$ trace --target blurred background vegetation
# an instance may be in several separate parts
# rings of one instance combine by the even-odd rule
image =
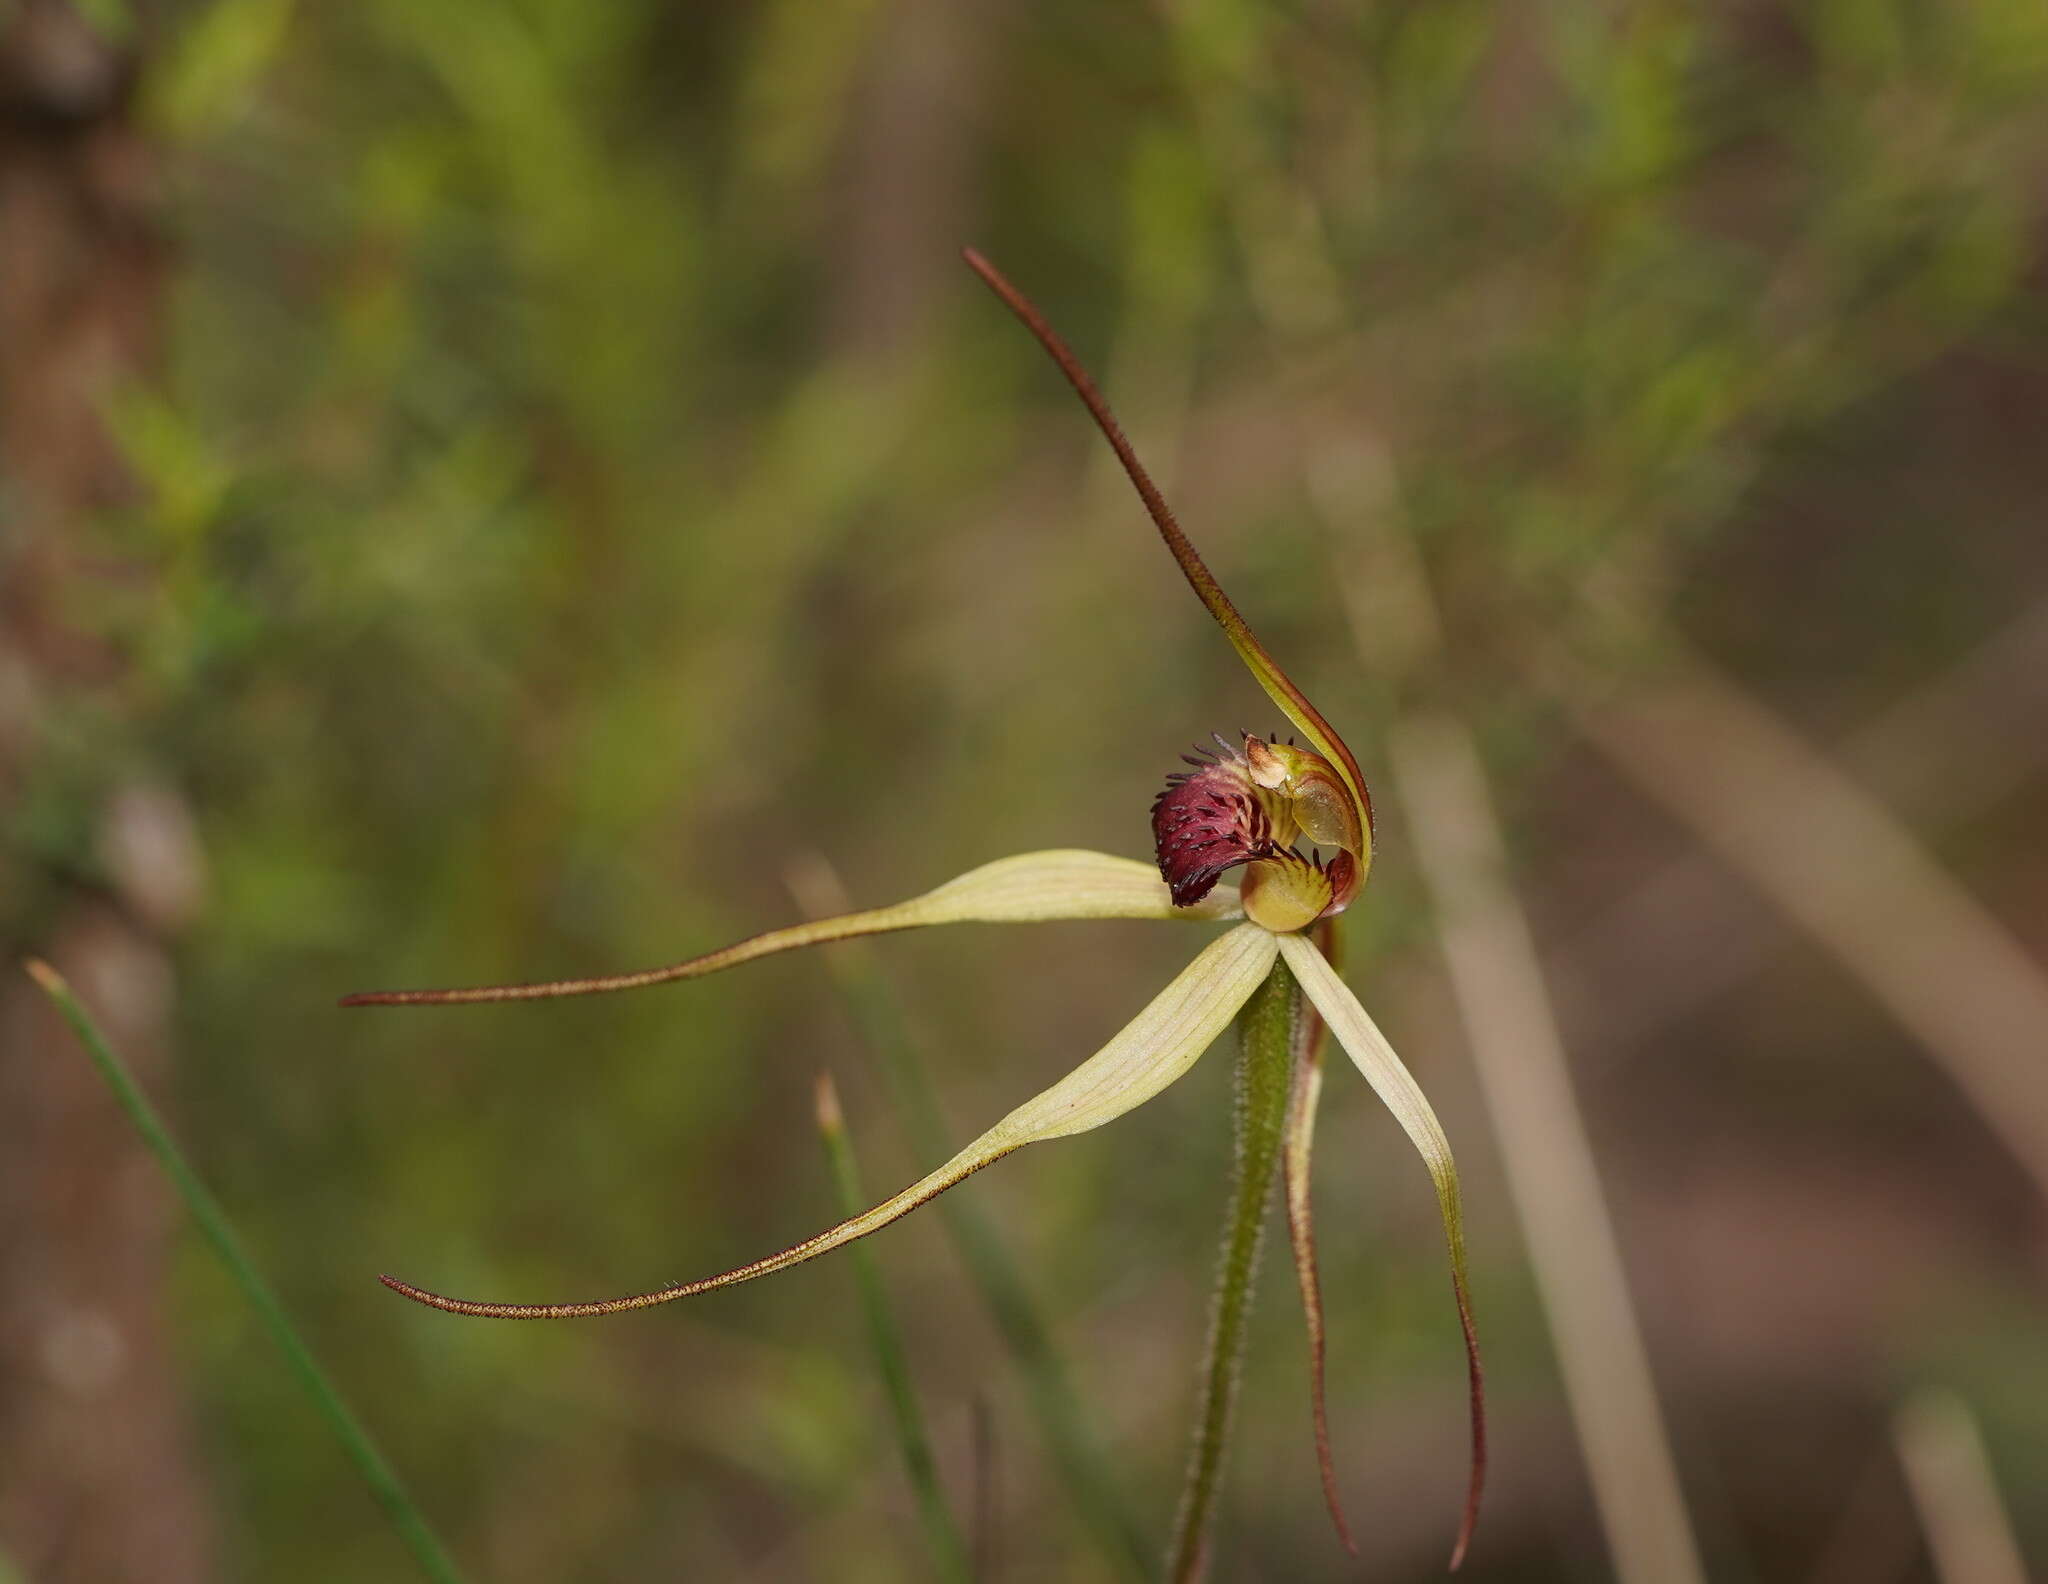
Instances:
[[[341,1013],[347,989],[564,975],[661,963],[793,917],[788,865],[822,854],[863,904],[900,898],[994,855],[1063,844],[1145,855],[1149,798],[1190,740],[1271,720],[1038,352],[956,261],[968,241],[1004,265],[1093,363],[1225,584],[1356,749],[1381,796],[1381,856],[1350,927],[1349,972],[1435,1098],[1464,1161],[1497,1424],[1492,1500],[1467,1577],[1540,1581],[1614,1577],[1461,1021],[1386,744],[1417,713],[1464,722],[1480,746],[1614,1216],[1697,1543],[1716,1580],[1929,1579],[1926,1503],[1894,1447],[1899,1403],[1939,1385],[1974,1415],[2022,1547],[2048,1567],[2048,1147],[2048,856],[2048,315],[2048,15],[2035,0],[1414,0],[1080,4],[408,0],[4,0],[0,37],[0,916],[10,956],[51,954],[138,1062],[284,1297],[475,1579],[892,1579],[928,1569],[845,1261],[613,1322],[489,1326],[403,1305],[374,1273],[500,1298],[581,1298],[735,1265],[834,1218],[809,1097],[830,1068],[872,1186],[923,1170],[823,963],[783,958],[720,980],[576,1004]],[[0,993],[0,1547],[31,1580],[396,1579],[407,1560],[32,990]],[[1426,1180],[1367,1091],[1331,1071],[1317,1176],[1339,1468],[1366,1554],[1348,1561],[1322,1517],[1286,1260],[1269,1261],[1212,1575],[1222,1580],[1436,1577],[1462,1480],[1462,1373]],[[1230,1144],[1223,1060],[1109,1130],[975,1179],[1074,1370],[1137,1520],[1164,1541],[1182,1463]],[[1188,953],[1185,933],[1108,923],[911,935],[879,947],[960,1131],[979,1127],[1094,1049]],[[1118,1577],[1056,1476],[1005,1349],[932,1216],[878,1240],[946,1482],[964,1505],[985,1403],[1000,1579]]]

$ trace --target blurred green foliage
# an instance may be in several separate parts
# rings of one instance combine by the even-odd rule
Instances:
[[[783,919],[783,856],[828,851],[865,902],[911,893],[991,855],[1058,843],[1146,851],[1146,803],[1186,740],[1268,720],[1029,344],[952,261],[969,240],[1005,265],[1094,363],[1236,598],[1375,770],[1374,735],[1406,689],[1452,690],[1477,711],[1540,860],[1557,726],[1516,672],[1516,632],[1649,664],[1604,625],[1614,588],[1729,646],[1735,666],[1830,720],[1864,715],[2039,594],[2038,475],[1942,414],[2039,396],[2048,15],[2034,0],[1841,0],[1725,6],[1417,0],[1360,7],[1191,0],[1155,9],[553,0],[210,0],[149,19],[144,109],[167,154],[177,279],[164,378],[111,413],[146,497],[114,530],[151,576],[79,616],[136,658],[131,690],[66,718],[8,839],[49,875],[92,869],[91,789],[138,766],[180,788],[200,820],[211,899],[182,956],[181,1125],[266,1267],[478,1578],[896,1578],[910,1517],[848,1283],[831,1262],[652,1315],[570,1326],[468,1324],[404,1307],[370,1280],[382,1268],[487,1297],[578,1298],[727,1266],[809,1230],[825,1200],[805,1098],[821,1058],[853,1048],[814,965],[767,962],[734,979],[584,1004],[342,1015],[346,989],[570,974],[661,962]],[[1000,1209],[1163,1539],[1182,1453],[1227,1153],[1226,1074],[1215,1063],[1101,1140],[965,1186]],[[1461,1391],[1426,1189],[1362,1094],[1333,1079],[1321,1184],[1339,1454],[1361,1511],[1442,1508],[1399,1555],[1422,1577],[1455,1523]],[[892,942],[958,1124],[979,1125],[1101,1040],[1182,944],[1102,925]],[[393,1544],[195,1246],[177,1303],[241,1578],[393,1577]],[[1541,1334],[1439,1010],[1412,876],[1393,860],[1356,914],[1352,954],[1477,1164],[1479,1290],[1510,1465],[1557,1412]],[[972,1394],[994,1390],[1009,1511],[1005,1578],[1089,1578],[1093,1559],[933,1221],[881,1243],[944,1461],[964,1459]],[[1217,1577],[1346,1577],[1320,1519],[1298,1342],[1278,1275],[1256,1324]],[[1359,669],[1327,568],[1400,521],[1417,537],[1462,662],[1450,674],[1392,679]],[[1992,1449],[2039,1477],[2048,1411],[2021,1299],[1933,1298],[1903,1361],[1987,1357]],[[1680,1380],[1677,1420],[1710,1546],[1736,1577],[1790,1577],[1817,1542],[1712,1493],[1732,1457]],[[1474,1577],[1596,1577],[1591,1541],[1508,1498]],[[1356,450],[1386,487],[1355,521],[1313,512],[1302,480]],[[1773,558],[1783,500],[1824,519],[1815,578]],[[889,1111],[878,1087],[848,1085],[863,1141]],[[875,1181],[927,1163],[876,1147]],[[1822,1482],[1801,1512],[1820,1524],[1840,1492]]]

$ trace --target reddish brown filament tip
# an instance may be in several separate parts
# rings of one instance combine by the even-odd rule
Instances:
[[[1483,1366],[1481,1362],[1469,1296],[1463,1283],[1454,1275],[1453,1284],[1466,1349],[1471,1422],[1471,1460],[1466,1507],[1449,1564],[1450,1571],[1457,1571],[1464,1560],[1478,1520],[1487,1462],[1487,1439]]]

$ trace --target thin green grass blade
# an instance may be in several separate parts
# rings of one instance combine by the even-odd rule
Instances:
[[[1123,1473],[1109,1461],[1065,1361],[998,1226],[975,1199],[948,1194],[934,1202],[947,1233],[1022,1376],[1029,1405],[1076,1510],[1106,1560],[1126,1580],[1155,1578],[1156,1543],[1139,1521],[1126,1493]],[[915,1156],[943,1159],[958,1143],[944,1117],[925,1054],[893,986],[869,943],[855,940],[832,945],[822,953],[825,966],[863,1040],[881,1068],[900,1124]],[[790,884],[808,913],[841,912],[844,892],[821,859],[791,869]]]
[[[1211,1526],[1232,1427],[1234,1403],[1264,1233],[1280,1165],[1291,1087],[1298,991],[1287,965],[1278,962],[1240,1014],[1235,1117],[1235,1181],[1226,1220],[1217,1287],[1202,1375],[1202,1391],[1191,1457],[1166,1574],[1173,1584],[1189,1584],[1203,1575]]]
[[[935,1459],[913,1382],[906,1348],[888,1299],[877,1259],[866,1243],[855,1243],[849,1251],[868,1331],[890,1405],[899,1445],[934,1566],[940,1577],[966,1584],[973,1578],[967,1548],[939,1481]],[[817,1122],[842,1215],[856,1216],[869,1204],[836,1091],[829,1074],[820,1073],[817,1090]]]
[[[32,959],[24,965],[75,1034],[142,1139],[156,1157],[193,1218],[335,1436],[425,1575],[443,1584],[459,1584],[461,1575],[364,1427],[345,1402],[291,1322],[278,1298],[252,1264],[224,1211],[191,1168],[155,1110],[62,977],[46,963]]]
[[[975,1581],[995,1580],[998,1566],[998,1527],[999,1517],[997,1453],[992,1410],[986,1392],[976,1392],[973,1408],[973,1494],[971,1528],[971,1571]]]

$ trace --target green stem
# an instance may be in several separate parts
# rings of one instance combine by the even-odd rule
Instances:
[[[930,1442],[912,1380],[907,1351],[892,1313],[877,1261],[866,1243],[856,1243],[848,1250],[870,1336],[895,1421],[900,1449],[933,1560],[941,1577],[967,1584],[972,1578],[967,1549],[941,1487]],[[817,1121],[842,1213],[851,1218],[869,1206],[835,1090],[828,1075],[819,1075]]]
[[[1029,1402],[1074,1505],[1108,1561],[1128,1580],[1155,1578],[1153,1544],[1125,1498],[1121,1477],[1101,1449],[1065,1362],[997,1225],[972,1197],[948,1193],[934,1202],[936,1211],[1022,1375]],[[942,1113],[927,1063],[891,986],[863,943],[850,941],[826,949],[826,964],[864,1039],[878,1058],[909,1142],[920,1159],[945,1159],[958,1147]]]
[[[42,961],[30,960],[25,966],[76,1035],[141,1138],[156,1157],[193,1218],[335,1436],[425,1574],[443,1584],[458,1584],[461,1576],[364,1427],[347,1405],[291,1322],[278,1298],[252,1264],[224,1211],[190,1167],[152,1105],[59,974]]]
[[[1235,1180],[1226,1222],[1205,1359],[1194,1443],[1166,1573],[1173,1584],[1186,1584],[1201,1577],[1207,1558],[1207,1539],[1231,1432],[1234,1401],[1264,1232],[1280,1162],[1290,1088],[1295,1026],[1303,1010],[1294,978],[1285,965],[1277,962],[1271,975],[1247,1003],[1238,1020],[1240,1050],[1236,1073]]]

